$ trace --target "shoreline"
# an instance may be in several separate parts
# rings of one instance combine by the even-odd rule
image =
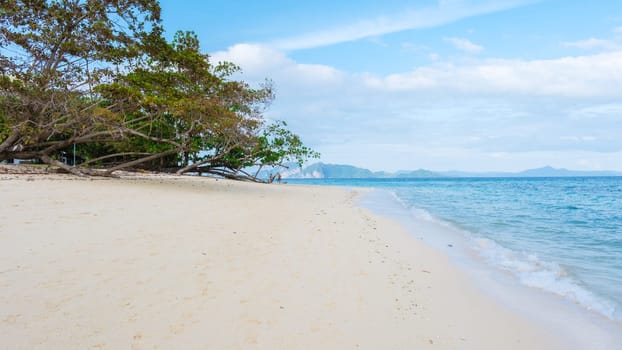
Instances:
[[[467,275],[483,294],[493,299],[509,310],[523,316],[560,337],[565,337],[574,348],[585,349],[606,349],[622,347],[622,322],[561,295],[546,290],[521,283],[513,273],[485,260],[473,245],[472,238],[468,237],[462,229],[427,212],[422,215],[414,215],[396,195],[387,190],[377,188],[362,197],[361,204],[376,214],[395,220],[404,226],[412,236],[442,254],[446,255],[454,266]]]
[[[0,302],[7,307],[0,311],[0,338],[12,348],[137,348],[170,347],[234,349],[315,348],[399,349],[405,347],[455,349],[561,349],[568,345],[527,319],[505,308],[481,291],[441,253],[416,240],[400,223],[357,206],[358,191],[327,187],[262,185],[201,178],[144,175],[120,180],[104,179],[81,179],[61,175],[1,176],[0,184],[0,221],[11,224],[0,227]]]

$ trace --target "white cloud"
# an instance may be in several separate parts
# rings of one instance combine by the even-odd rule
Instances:
[[[308,145],[322,152],[324,162],[348,163],[378,169],[416,168],[482,170],[517,170],[545,165],[570,168],[620,168],[622,156],[622,143],[619,138],[622,106],[619,102],[622,98],[622,65],[622,51],[546,60],[510,60],[486,59],[470,60],[468,64],[450,64],[439,61],[406,73],[377,76],[367,73],[347,73],[330,66],[298,63],[281,51],[259,45],[240,44],[212,55],[213,61],[226,60],[239,64],[244,70],[244,80],[260,81],[265,77],[273,78],[278,97],[266,117],[286,120],[293,131],[299,134]],[[594,163],[577,163],[577,159],[592,159]],[[505,156],[500,159],[493,157],[500,154]]]
[[[584,120],[592,122],[600,122],[613,121],[622,122],[622,103],[608,103],[606,104],[600,104],[592,105],[587,107],[577,108],[573,109],[569,116],[571,119],[580,120]]]
[[[565,141],[586,142],[589,142],[597,140],[597,138],[593,136],[562,136],[561,135],[560,140]]]
[[[489,59],[471,65],[459,66],[452,64],[438,64],[420,68],[408,73],[392,74],[385,77],[366,76],[366,84],[370,87],[392,91],[407,90],[418,91],[431,90],[469,94],[502,94],[545,95],[571,97],[592,97],[597,96],[612,97],[622,97],[622,90],[618,87],[622,85],[622,51],[599,54],[598,55],[569,57],[547,60],[511,60]]]
[[[594,38],[572,42],[565,42],[561,45],[565,47],[570,47],[588,50],[600,49],[609,50],[613,50],[621,48],[616,42],[609,40],[598,39]]]
[[[415,145],[406,143],[389,145],[388,144],[362,143],[329,146],[320,148],[322,155],[326,154],[324,161],[334,163],[347,163],[376,170],[383,170],[394,171],[402,169],[417,169],[422,168],[440,171],[456,170],[475,171],[517,171],[549,165],[554,167],[581,170],[621,170],[622,152],[604,153],[585,151],[572,152],[560,151],[502,152],[486,152],[460,147],[430,148],[423,144]]]
[[[315,64],[304,64],[298,63],[290,59],[282,52],[265,46],[253,44],[238,44],[229,48],[225,51],[216,52],[210,55],[212,61],[216,62],[225,61],[233,62],[242,68],[244,77],[251,80],[260,81],[265,78],[269,78],[282,81],[288,80],[302,84],[327,84],[329,85],[339,83],[343,78],[343,73],[330,66]]]
[[[243,68],[245,72],[252,74],[256,72],[269,72],[278,67],[282,66],[291,62],[284,53],[258,45],[248,44],[238,44],[229,48],[225,51],[216,52],[210,55],[212,61],[217,62],[228,61],[233,62]]]
[[[361,20],[341,26],[273,41],[270,46],[286,51],[312,48],[359,40],[364,38],[375,37],[397,32],[414,29],[435,27],[470,17],[506,10],[532,2],[533,0],[470,1],[460,0],[444,1],[440,0],[437,6],[423,9],[404,11],[374,18]]]
[[[618,27],[613,30],[618,33],[622,33],[622,26]]]
[[[475,44],[467,39],[459,38],[453,38],[449,37],[451,38],[445,38],[444,40],[452,44],[456,49],[469,53],[477,53],[482,52],[484,48],[482,46]]]

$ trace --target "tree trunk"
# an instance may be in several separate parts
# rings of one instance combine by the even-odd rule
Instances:
[[[171,150],[155,154],[147,157],[141,158],[140,159],[121,164],[106,170],[106,173],[110,174],[115,171],[134,166],[146,162],[160,158],[166,157],[166,156],[177,153],[176,149],[172,150]]]
[[[13,143],[19,139],[20,135],[19,131],[15,130],[0,144],[0,153],[1,153],[6,150],[13,145]]]
[[[57,160],[55,160],[44,154],[45,155],[40,155],[39,158],[40,159],[45,163],[50,165],[54,165],[70,173],[81,177],[85,177],[86,175],[78,169],[79,168],[69,166]]]

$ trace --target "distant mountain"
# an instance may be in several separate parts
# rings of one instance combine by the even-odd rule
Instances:
[[[392,173],[382,171],[376,172],[350,165],[336,164],[327,164],[319,162],[303,168],[295,166],[280,173],[286,178],[419,178],[462,177],[576,177],[599,176],[622,176],[622,172],[608,171],[578,171],[554,168],[549,166],[517,172],[466,172],[458,171],[436,172],[424,169],[414,170],[402,170]]]
[[[257,177],[263,179],[269,179],[273,174],[280,173],[284,177],[299,177],[301,169],[297,163],[292,162],[289,162],[282,164],[286,167],[276,167],[268,166],[264,167],[257,173]],[[252,167],[244,169],[247,173],[255,175],[258,169],[257,167]]]
[[[400,171],[387,177],[404,178],[434,178],[443,177],[445,176],[440,173],[434,172],[429,170],[419,169],[420,170],[410,171]]]
[[[382,171],[377,172],[373,172],[367,169],[357,167],[350,165],[320,163],[313,164],[301,169],[300,168],[292,169],[281,174],[289,178],[418,178],[441,177],[441,174],[422,169],[413,171],[402,171],[395,173],[390,173]]]
[[[308,166],[302,169],[297,168],[298,171],[292,171],[282,175],[286,177],[295,178],[371,178],[376,177],[374,173],[367,169],[355,167],[350,165],[326,164],[320,162]]]

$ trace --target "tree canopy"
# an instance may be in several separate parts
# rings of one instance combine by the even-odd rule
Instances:
[[[205,172],[227,177],[255,179],[255,175],[244,172],[247,167],[283,166],[286,161],[302,162],[319,154],[304,146],[297,135],[288,130],[284,122],[267,123],[263,116],[274,97],[272,83],[268,80],[258,88],[232,78],[240,68],[229,62],[212,63],[208,55],[201,53],[199,40],[194,33],[178,31],[171,43],[164,39],[158,1],[151,0],[6,0],[0,7],[0,159],[37,159],[78,175],[110,175],[120,169],[137,168],[182,173]],[[61,161],[61,154],[72,154],[76,148],[79,164]]]

